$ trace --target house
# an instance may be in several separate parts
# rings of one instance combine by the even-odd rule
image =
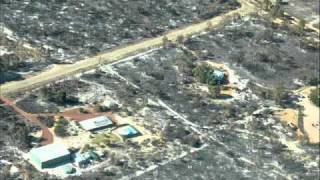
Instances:
[[[48,145],[37,148],[32,149],[29,153],[30,163],[32,164],[39,169],[49,168],[54,167],[56,167],[63,164],[69,163],[71,160],[71,156],[69,150],[64,146],[60,144],[52,144]]]
[[[80,126],[84,129],[88,131],[97,131],[103,129],[107,127],[113,126],[113,122],[106,116],[100,116],[98,117],[86,120],[79,122]]]
[[[119,136],[124,139],[132,138],[138,136],[142,134],[137,130],[137,129],[130,125],[126,125],[122,126],[114,130],[113,133]]]

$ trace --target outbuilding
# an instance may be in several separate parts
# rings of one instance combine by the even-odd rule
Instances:
[[[100,116],[95,118],[89,119],[79,122],[82,128],[88,131],[97,131],[103,129],[107,127],[113,126],[113,122],[106,116]]]
[[[126,125],[122,126],[114,130],[113,133],[119,136],[124,139],[132,138],[138,136],[142,134],[137,130],[137,129],[130,125]]]
[[[49,145],[48,145],[37,148],[32,149],[29,153],[29,156],[31,164],[32,164],[39,169],[49,168],[54,167],[68,163],[71,161],[71,156],[69,151],[64,145],[58,144],[51,144]]]

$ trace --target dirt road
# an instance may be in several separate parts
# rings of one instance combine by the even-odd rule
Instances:
[[[41,142],[42,145],[45,145],[53,143],[54,138],[52,133],[49,131],[48,127],[47,127],[40,122],[37,117],[37,115],[28,113],[16,106],[13,101],[7,98],[2,98],[4,97],[0,98],[5,104],[6,105],[12,107],[14,110],[15,111],[23,117],[25,118],[25,120],[29,121],[29,122],[39,126],[42,130],[42,136],[40,136],[44,139]]]
[[[306,87],[297,92],[302,96],[301,100],[299,104],[304,107],[304,111],[305,117],[304,115],[303,122],[304,130],[306,133],[311,144],[316,144],[320,142],[319,124],[320,120],[320,111],[319,107],[318,107],[312,103],[308,97],[312,89],[316,88],[314,87]]]
[[[237,14],[246,15],[256,11],[255,6],[248,0],[239,0],[241,7],[237,9],[209,20],[204,21],[200,23],[191,25],[184,28],[179,29],[171,31],[164,35],[156,38],[146,40],[130,45],[113,50],[109,52],[103,53],[96,56],[85,59],[71,65],[57,65],[50,69],[39,74],[21,81],[17,81],[4,84],[1,88],[3,94],[6,94],[28,89],[51,82],[52,81],[63,78],[67,76],[75,74],[95,67],[102,63],[113,62],[121,59],[127,56],[135,54],[153,48],[161,46],[163,37],[167,37],[169,40],[176,41],[178,36],[187,36],[199,33],[203,31],[208,28],[208,23],[210,22],[212,28],[216,27],[224,22],[227,17],[231,17]]]

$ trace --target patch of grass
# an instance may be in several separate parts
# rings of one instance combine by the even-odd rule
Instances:
[[[93,144],[99,145],[104,144],[117,143],[121,142],[121,139],[117,136],[113,134],[109,133],[110,134],[100,134],[96,135],[92,141]]]

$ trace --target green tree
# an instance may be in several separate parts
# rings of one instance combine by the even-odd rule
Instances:
[[[309,96],[310,101],[312,101],[316,106],[320,107],[320,88],[316,88],[316,89],[311,90],[311,92]]]
[[[208,65],[204,64],[200,65],[193,69],[193,75],[198,78],[201,83],[203,83],[211,85],[216,85],[217,83],[214,73],[214,69]]]
[[[67,119],[61,118],[56,122],[55,128],[54,126],[54,131],[57,136],[64,137],[69,135],[68,132],[69,121],[65,120]]]

